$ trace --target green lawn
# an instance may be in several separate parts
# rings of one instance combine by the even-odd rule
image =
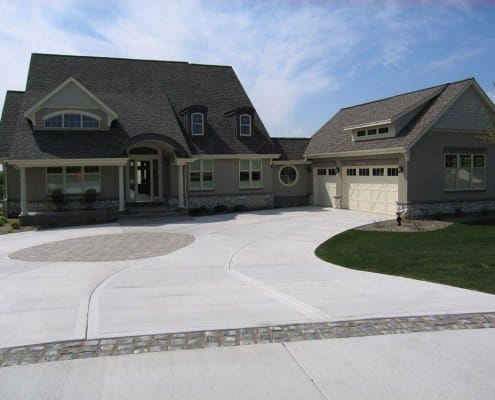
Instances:
[[[495,294],[495,225],[481,222],[477,224],[456,224],[436,231],[413,233],[400,233],[351,230],[338,235],[321,244],[316,251],[316,255],[326,261],[339,265],[360,270],[401,276],[451,285]]]

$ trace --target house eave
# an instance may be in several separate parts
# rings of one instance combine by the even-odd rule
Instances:
[[[405,152],[405,147],[396,147],[392,148],[366,150],[348,151],[342,152],[322,153],[310,154],[306,154],[305,157],[306,160],[311,159],[337,158],[348,157],[353,157],[375,155],[383,155],[403,153]]]
[[[385,120],[377,121],[364,123],[362,124],[355,125],[349,126],[345,126],[343,129],[344,131],[348,131],[357,129],[362,128],[373,127],[383,125],[391,124],[392,120],[391,119],[387,119]]]
[[[128,161],[128,158],[92,158],[70,159],[62,159],[58,158],[56,159],[4,159],[3,162],[16,167],[35,167],[58,166],[85,165],[83,166],[115,166],[126,165]]]

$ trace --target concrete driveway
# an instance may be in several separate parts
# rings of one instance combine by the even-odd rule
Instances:
[[[264,211],[189,219],[172,220],[162,224],[121,226],[117,224],[20,233],[0,237],[0,347],[73,339],[110,337],[209,329],[218,329],[257,326],[268,324],[396,316],[493,311],[495,307],[495,296],[436,284],[351,270],[325,263],[315,257],[314,250],[323,240],[345,230],[384,218],[380,216],[344,210],[326,210],[319,208],[301,208]],[[98,235],[160,232],[190,235],[195,239],[193,243],[169,254],[145,259],[103,262],[46,262],[14,260],[8,257],[12,252],[29,247],[61,240]]]

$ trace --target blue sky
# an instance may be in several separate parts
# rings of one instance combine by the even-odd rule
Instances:
[[[228,65],[233,66],[270,133],[274,136],[310,136],[340,108],[412,90],[474,76],[491,97],[495,100],[495,1],[310,1],[306,2],[286,1],[147,1],[20,1],[0,0],[0,101],[2,105],[6,89],[24,90],[30,54],[34,52],[162,59]]]

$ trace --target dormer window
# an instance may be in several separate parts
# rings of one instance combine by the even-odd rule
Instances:
[[[204,115],[201,113],[193,113],[191,116],[191,129],[192,135],[204,135]]]
[[[240,117],[240,136],[251,136],[251,116],[247,114],[241,114]]]
[[[100,118],[97,116],[92,114],[72,111],[68,111],[66,112],[60,112],[55,114],[51,114],[43,117],[44,123],[44,128],[72,128],[95,129],[100,129]]]

